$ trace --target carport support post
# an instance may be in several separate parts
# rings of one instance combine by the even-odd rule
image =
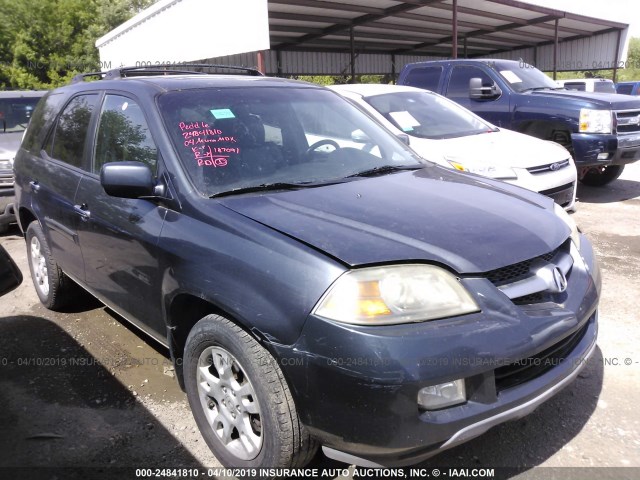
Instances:
[[[349,83],[353,84],[356,83],[355,52],[355,46],[354,29],[352,25],[350,28],[350,60],[351,78]]]
[[[282,58],[282,54],[281,50],[276,50],[277,73],[278,78],[283,76]]]
[[[554,38],[553,57],[553,79],[556,80],[557,74],[557,61],[558,39],[558,28],[559,20],[557,17],[555,20]]]
[[[453,60],[457,58],[458,45],[458,36],[457,13],[457,0],[453,0],[452,5],[452,56]],[[465,39],[465,46],[466,44],[466,37]]]
[[[265,67],[264,52],[262,51],[258,51],[257,54],[257,61],[258,67],[257,69],[263,74],[265,74]]]
[[[617,73],[617,68],[619,57],[619,50],[621,38],[621,31],[619,28],[617,35],[617,41],[616,45],[614,63],[612,80],[615,84],[616,81]]]

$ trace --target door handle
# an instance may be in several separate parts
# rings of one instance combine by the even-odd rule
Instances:
[[[90,212],[87,204],[83,203],[82,205],[74,205],[73,210],[74,208],[74,212],[81,216],[82,220],[88,220],[90,217]]]
[[[40,187],[38,181],[30,181],[29,184],[32,191],[32,192],[36,193],[39,191]]]

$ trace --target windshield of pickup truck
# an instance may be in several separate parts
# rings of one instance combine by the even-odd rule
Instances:
[[[520,92],[535,90],[554,89],[559,89],[558,85],[551,79],[542,72],[533,66],[522,62],[508,61],[510,62],[493,62],[492,66],[510,85],[515,91]]]
[[[159,96],[158,105],[166,128],[185,170],[198,190],[208,196],[264,190],[306,188],[336,182],[357,180],[358,176],[390,174],[408,168],[421,168],[428,165],[392,134],[351,104],[333,92],[319,88],[292,88],[289,84],[288,88],[269,87],[243,87],[209,88],[169,92]]]
[[[45,92],[38,96],[22,96],[16,92],[16,96],[11,96],[11,92],[2,92],[4,96],[0,96],[0,132],[5,133],[16,132],[20,132],[24,131],[38,102]]]
[[[493,131],[493,127],[484,122],[467,110],[459,106],[458,104],[436,94],[427,92],[396,92],[372,96],[363,99],[399,129],[409,135],[421,138],[436,139],[452,138],[488,132]]]

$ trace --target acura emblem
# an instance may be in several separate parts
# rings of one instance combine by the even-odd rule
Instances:
[[[554,284],[557,292],[561,293],[565,291],[567,287],[567,280],[564,274],[558,267],[554,267],[552,271]]]

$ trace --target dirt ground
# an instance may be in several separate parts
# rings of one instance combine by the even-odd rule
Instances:
[[[0,237],[0,242],[18,263],[26,280],[18,289],[0,299],[0,478],[72,478],[80,467],[89,469],[80,478],[96,478],[98,473],[125,467],[139,468],[220,467],[199,434],[169,362],[168,351],[95,301],[86,301],[65,313],[54,313],[43,308],[37,298],[27,267],[25,244],[17,228]],[[628,166],[620,179],[602,189],[580,187],[575,220],[593,242],[605,277],[600,310],[600,331],[596,355],[574,383],[524,419],[496,427],[483,436],[433,458],[420,465],[428,471],[443,466],[454,468],[484,468],[517,467],[518,471],[504,471],[502,476],[532,479],[547,478],[640,478],[640,312],[640,164]],[[346,467],[318,457],[317,464]],[[132,471],[122,471],[118,478],[136,478]],[[576,467],[561,470],[543,467]]]

